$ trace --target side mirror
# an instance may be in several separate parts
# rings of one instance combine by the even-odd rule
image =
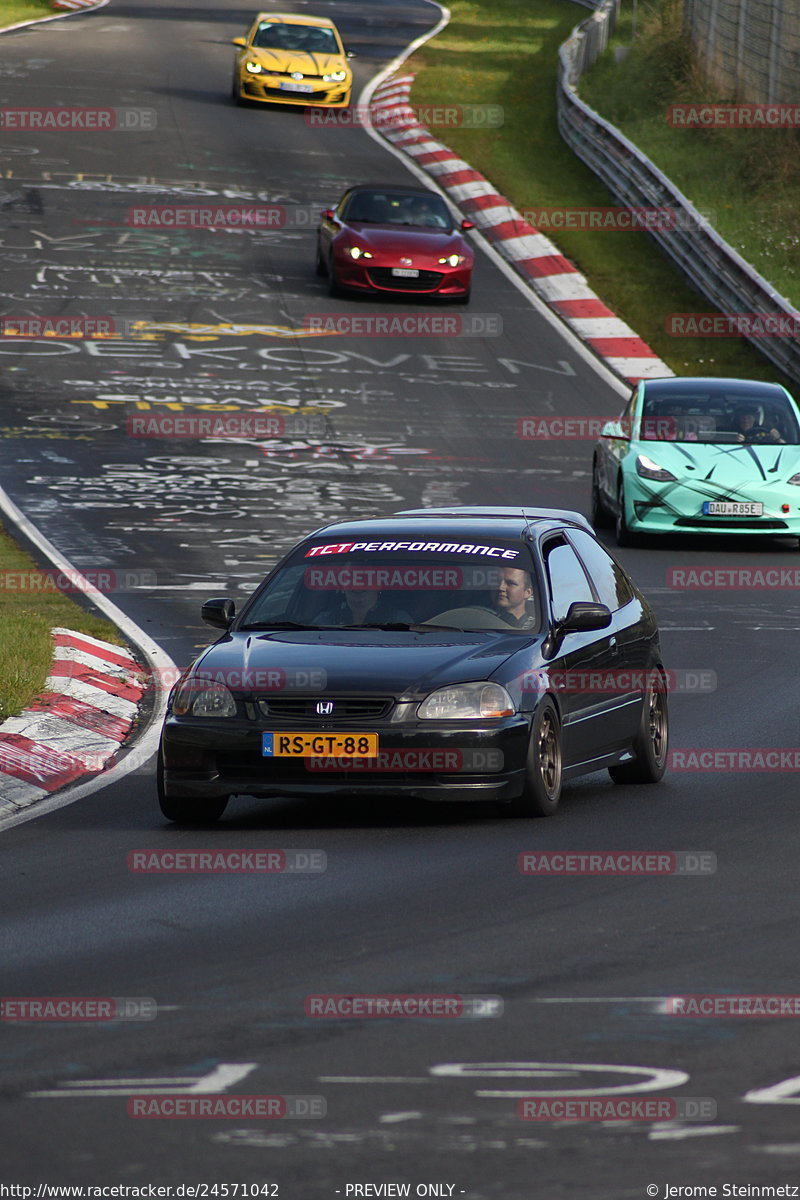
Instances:
[[[201,617],[204,622],[212,626],[226,630],[230,627],[234,619],[236,611],[234,601],[228,598],[215,598],[204,603],[201,609]]]
[[[357,54],[351,50],[347,50],[345,53],[345,57],[348,59],[352,59],[358,56]]]
[[[327,220],[333,220],[335,215],[334,210],[330,209],[326,209],[321,211],[321,217]]]
[[[247,43],[245,37],[237,37],[231,40],[231,44],[232,44],[238,47],[245,47]]]
[[[475,228],[475,223],[468,219],[461,220],[460,226],[461,230],[466,231],[470,230]]]
[[[612,439],[630,441],[630,434],[623,430],[621,422],[617,420],[612,420],[605,423],[602,428],[599,437]]]
[[[572,602],[566,616],[559,624],[558,628],[560,633],[593,631],[605,628],[611,623],[612,617],[610,609],[605,605],[592,602]]]

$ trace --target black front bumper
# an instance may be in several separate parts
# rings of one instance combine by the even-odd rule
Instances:
[[[389,756],[393,769],[366,767],[340,769],[335,761],[264,757],[261,752],[262,732],[285,732],[283,728],[233,719],[224,721],[167,717],[162,736],[165,793],[175,799],[203,799],[240,794],[261,797],[333,795],[407,796],[427,800],[512,800],[522,793],[532,714],[522,713],[479,727],[462,728],[453,723],[426,723],[426,727],[371,726],[369,732],[378,732],[381,752]],[[291,727],[293,732],[305,729],[299,721]],[[305,727],[306,732],[320,732],[319,727]]]

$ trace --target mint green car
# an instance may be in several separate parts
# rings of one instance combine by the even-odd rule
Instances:
[[[615,522],[618,545],[634,544],[639,534],[678,533],[735,535],[748,534],[790,535],[800,538],[800,411],[793,397],[780,385],[735,378],[673,378],[641,380],[636,386],[619,420],[606,422],[595,450],[592,477],[592,522],[597,527]]]

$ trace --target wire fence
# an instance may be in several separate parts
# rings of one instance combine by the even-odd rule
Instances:
[[[728,98],[759,103],[798,103],[800,99],[800,3],[796,0],[684,0],[685,27],[690,38],[694,57],[706,78]]]
[[[591,168],[620,202],[632,208],[672,210],[680,215],[673,229],[648,232],[694,286],[723,313],[757,314],[786,320],[791,328],[798,315],[790,303],[722,238],[671,181],[632,142],[579,98],[577,88],[581,76],[604,50],[619,14],[621,0],[597,0],[595,12],[574,29],[570,38],[561,45],[558,90],[558,122],[561,135],[574,152]],[[800,340],[796,337],[766,337],[744,333],[750,342],[793,380],[800,382]],[[744,8],[749,0],[736,0]]]

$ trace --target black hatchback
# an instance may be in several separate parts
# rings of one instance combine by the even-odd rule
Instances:
[[[500,802],[514,816],[546,816],[557,810],[563,780],[607,768],[616,783],[655,783],[664,775],[668,739],[667,686],[654,614],[625,571],[597,540],[587,520],[577,513],[553,509],[455,508],[408,511],[389,517],[332,524],[312,533],[278,563],[237,614],[232,599],[212,599],[202,607],[202,619],[226,632],[187,669],[171,693],[159,753],[158,786],[161,811],[174,822],[201,823],[218,819],[232,794],[262,797],[361,795]]]

